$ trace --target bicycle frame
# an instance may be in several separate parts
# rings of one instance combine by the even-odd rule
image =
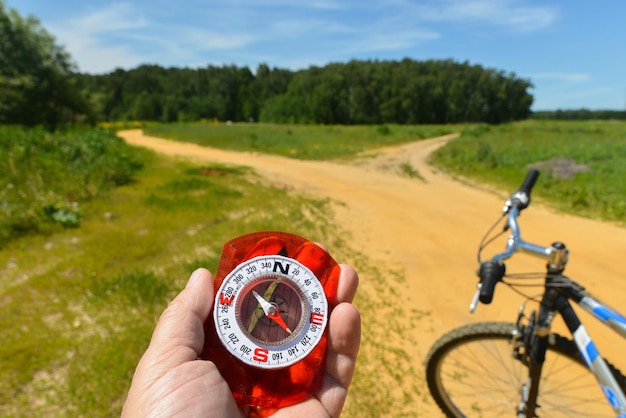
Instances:
[[[508,226],[511,232],[505,251],[496,255],[491,259],[501,261],[510,257],[517,251],[523,251],[548,260],[548,273],[546,277],[545,290],[540,306],[539,314],[533,332],[536,339],[530,344],[531,352],[527,353],[530,359],[529,370],[529,386],[522,389],[523,398],[518,413],[522,416],[535,416],[539,382],[549,336],[551,323],[557,312],[562,316],[585,362],[596,378],[606,398],[618,417],[626,417],[626,396],[622,391],[592,339],[570,304],[570,299],[626,339],[626,318],[616,311],[592,296],[582,286],[562,275],[568,256],[568,252],[564,244],[558,243],[545,247],[526,242],[521,237],[517,218],[519,214],[519,208],[505,206],[505,213],[508,213]],[[478,302],[480,284],[470,306],[470,312],[474,311]]]
[[[593,297],[574,282],[570,281],[571,286],[547,288],[540,308],[538,329],[549,329],[549,323],[557,310],[563,318],[585,362],[596,378],[603,392],[609,403],[619,417],[626,417],[626,396],[621,390],[619,385],[610,371],[594,342],[574,311],[569,301],[572,300],[605,324],[623,336],[626,331],[626,319],[614,310]],[[539,338],[549,338],[545,332],[545,337],[539,336]],[[548,285],[552,279],[547,279]]]

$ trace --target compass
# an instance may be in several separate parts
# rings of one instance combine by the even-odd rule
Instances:
[[[204,357],[214,362],[229,385],[238,403],[254,407],[273,408],[297,403],[309,396],[321,387],[326,353],[326,328],[332,309],[336,303],[336,294],[340,268],[325,250],[310,241],[298,236],[281,232],[258,232],[237,238],[225,244],[216,274],[215,299],[212,313],[206,325],[207,330]]]
[[[279,255],[256,257],[237,266],[224,280],[218,292],[213,314],[218,337],[231,354],[246,364],[262,368],[273,369],[286,367],[298,362],[308,355],[323,337],[328,317],[328,304],[321,283],[307,267],[295,260]]]

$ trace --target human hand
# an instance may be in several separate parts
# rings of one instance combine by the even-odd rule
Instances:
[[[204,325],[212,308],[214,298],[213,281],[211,274],[205,269],[197,269],[191,276],[185,289],[171,302],[158,321],[149,346],[137,366],[121,417],[184,416],[202,416],[243,417],[252,416],[257,412],[237,405],[227,384],[213,363],[199,358],[204,346]],[[328,347],[323,387],[311,397],[298,404],[277,410],[271,417],[295,416],[318,417],[335,417],[339,416],[345,401],[354,370],[360,342],[360,315],[352,303],[358,284],[358,276],[354,269],[347,265],[342,265],[337,296],[338,304],[332,311],[328,325]]]

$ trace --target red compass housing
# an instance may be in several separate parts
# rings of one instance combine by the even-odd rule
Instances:
[[[268,414],[274,409],[301,402],[321,388],[326,360],[327,336],[326,326],[331,312],[336,304],[340,267],[325,250],[307,239],[289,233],[268,231],[248,234],[229,241],[224,246],[215,278],[215,304],[206,325],[206,341],[202,358],[213,361],[228,384],[238,404],[265,410]]]

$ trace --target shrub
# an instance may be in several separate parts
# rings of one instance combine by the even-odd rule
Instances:
[[[0,172],[4,173],[0,179],[0,242],[4,243],[26,233],[46,230],[49,225],[77,226],[80,218],[80,203],[101,195],[112,187],[130,183],[135,172],[143,166],[142,158],[137,150],[130,147],[112,132],[98,129],[83,129],[63,132],[51,133],[39,128],[31,129],[13,126],[2,126],[0,130]]]

